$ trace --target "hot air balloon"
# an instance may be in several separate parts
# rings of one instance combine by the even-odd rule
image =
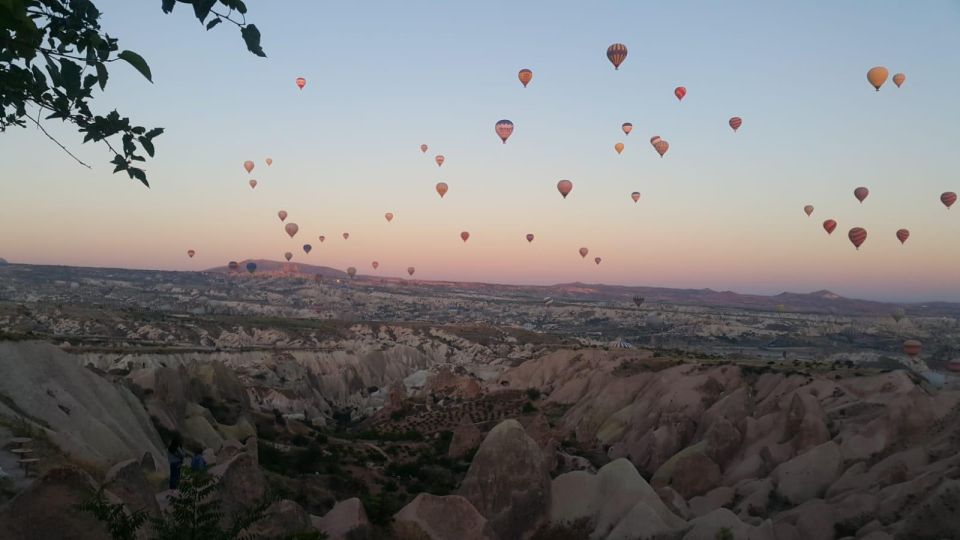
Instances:
[[[518,77],[523,86],[523,87],[527,87],[533,76],[533,72],[529,69],[521,69],[518,73]]]
[[[387,221],[387,222],[391,222],[394,216],[394,214],[390,212],[388,212],[384,214],[384,216]]]
[[[421,144],[420,146],[421,152],[425,154],[426,153],[428,149],[428,145],[426,144]]]
[[[230,261],[228,264],[228,269],[232,271],[235,271],[239,269],[239,265],[237,261]]]
[[[553,297],[545,297],[543,301],[543,302],[545,306],[549,306],[553,304],[554,302],[555,301],[551,298]]]
[[[514,126],[513,122],[506,119],[502,119],[497,122],[495,126],[495,132],[501,139],[504,145],[513,132]]]
[[[892,79],[895,84],[898,88],[905,82],[905,75],[902,73],[898,73],[894,75]]]
[[[440,183],[437,183],[435,188],[440,197],[443,198],[445,194],[446,194],[448,190],[448,186],[447,184],[443,182],[438,182]]]
[[[282,210],[280,210],[277,214],[282,223],[284,221],[288,215],[286,211]]]
[[[922,352],[922,343],[917,340],[910,339],[903,342],[903,352],[909,356],[912,359],[918,355]]]
[[[640,192],[635,192],[637,191],[633,192],[632,191],[631,198],[636,204],[638,202],[641,196]]]
[[[655,145],[656,143],[657,142],[661,140],[661,138],[659,135],[655,135],[651,137],[650,140],[651,145]]]
[[[621,125],[623,132],[627,135],[629,135],[633,128],[633,127],[632,123],[626,122]]]
[[[623,62],[626,58],[628,53],[627,47],[620,43],[614,43],[607,48],[607,58],[614,66],[617,71]]]
[[[657,138],[659,139],[653,144],[654,148],[660,156],[662,158],[669,148],[669,143],[665,140]]]
[[[678,101],[682,101],[687,92],[685,87],[681,86],[677,86],[679,87],[676,87],[674,93],[678,100]]]
[[[859,227],[855,227],[849,230],[848,236],[852,244],[858,249],[863,244],[867,237],[867,231],[864,229]]]
[[[379,265],[379,262],[377,261],[373,261],[371,264],[371,265],[374,270],[378,269]]]
[[[325,241],[325,237],[324,235],[320,235],[318,238],[321,243],[323,243]]]
[[[594,260],[596,265],[599,265],[601,263],[602,259],[599,257],[595,257],[595,259]]]
[[[255,189],[258,183],[257,180],[253,179],[252,179],[247,183],[250,185],[251,189]]]
[[[957,200],[957,194],[953,192],[943,192],[940,197],[941,202],[949,209]]]
[[[579,253],[583,259],[584,258],[585,258],[589,252],[588,248],[584,247],[582,247],[579,249]]]
[[[893,318],[895,322],[899,323],[905,316],[905,310],[902,308],[897,308],[891,313],[891,317]]]
[[[268,166],[272,166],[273,161],[272,158],[267,157],[265,161]]]
[[[880,87],[884,84],[888,76],[888,70],[884,67],[878,66],[870,69],[867,74],[867,79],[869,83],[875,87],[876,91],[879,91]]]
[[[633,299],[634,304],[638,307],[639,307],[643,304],[645,300],[644,297],[640,296],[634,296]]]
[[[285,252],[284,257],[287,261],[290,261],[292,259],[293,255],[291,252]]]
[[[815,208],[811,205],[805,205],[803,209],[806,214],[808,217],[813,213],[814,209]]]
[[[527,234],[526,235],[526,240],[529,242],[527,243],[532,243],[532,242],[535,238],[534,234],[529,233]]]
[[[470,233],[466,231],[464,231],[460,233],[460,236],[463,242],[465,242],[469,239],[470,235]]]
[[[348,240],[350,235],[348,232],[344,232],[343,234],[342,232],[342,236],[344,240]]]
[[[193,258],[195,255],[195,250],[191,249],[187,251],[188,257]]]
[[[860,186],[854,190],[854,194],[857,199],[861,203],[866,199],[869,194],[869,190],[865,187]]]
[[[302,77],[298,77],[295,82],[296,82],[297,87],[301,90],[305,87],[306,83],[306,79]]]
[[[438,167],[443,165],[442,164],[444,163],[445,159],[443,155],[437,155],[435,158],[436,164],[437,162]]]
[[[902,244],[904,244],[908,238],[909,238],[910,234],[909,230],[905,229],[900,229],[896,232],[896,236],[901,243]]]
[[[299,229],[298,225],[295,223],[290,223],[285,225],[285,230],[290,237],[293,238],[297,233]]]
[[[563,197],[565,199],[572,190],[573,186],[572,182],[568,180],[560,180],[557,185],[557,189]]]
[[[355,277],[357,271],[355,267],[348,267],[346,271],[349,277],[352,279]]]
[[[834,231],[837,226],[837,222],[832,219],[826,219],[822,225],[825,231],[830,235]]]
[[[246,265],[246,269],[250,274],[254,273],[257,267],[256,263],[252,262],[248,262]]]
[[[615,149],[618,154],[621,154],[624,148],[624,144],[619,142],[615,144]]]
[[[309,254],[310,253],[312,249],[312,245],[308,244],[304,244],[302,247],[304,252],[307,254]]]
[[[407,268],[407,272],[410,276],[414,275],[415,271],[415,268],[411,266]]]
[[[730,118],[729,122],[728,122],[731,128],[736,132],[738,129],[742,124],[742,119],[739,117],[734,117]]]
[[[243,166],[247,173],[251,173],[255,166],[255,165],[253,161],[248,160],[244,162]]]
[[[946,368],[948,371],[955,372],[960,372],[960,359],[954,359],[947,362]]]

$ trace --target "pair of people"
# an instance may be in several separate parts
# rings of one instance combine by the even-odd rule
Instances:
[[[183,447],[182,440],[179,434],[174,434],[168,446],[168,461],[170,468],[170,472],[169,489],[173,490],[178,488],[181,474],[181,467],[188,454]],[[202,451],[197,451],[193,452],[190,466],[191,470],[197,472],[206,470],[207,465],[202,455]]]

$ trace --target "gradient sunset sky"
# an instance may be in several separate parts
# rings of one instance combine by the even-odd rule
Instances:
[[[51,121],[46,127],[94,169],[83,169],[33,127],[0,134],[0,257],[22,263],[199,270],[247,258],[278,259],[293,250],[295,261],[371,273],[370,261],[379,260],[381,275],[404,276],[406,266],[417,266],[416,278],[547,284],[565,281],[735,290],[758,293],[828,289],[847,296],[901,301],[960,300],[960,205],[949,211],[938,201],[941,191],[960,191],[960,30],[960,4],[954,1],[654,2],[405,2],[249,1],[248,20],[260,27],[267,59],[247,54],[236,28],[225,24],[207,33],[184,4],[165,17],[157,0],[98,0],[106,31],[149,60],[155,84],[151,85],[127,65],[113,64],[107,91],[96,100],[97,113],[116,108],[142,125],[166,128],[147,167],[152,189],[111,172],[108,150]],[[866,71],[877,64],[908,77],[901,89],[889,81],[878,94],[866,81]],[[608,44],[626,43],[630,55],[617,72],[604,56]],[[507,144],[500,144],[493,125],[503,117],[517,125]],[[851,226],[866,227],[870,236],[858,252],[846,237]],[[276,214],[282,208],[301,229],[289,240]],[[671,143],[662,160],[648,141],[657,134]],[[571,179],[576,187],[565,201],[555,190],[559,179]],[[528,89],[516,79],[521,67],[535,71]],[[872,192],[861,206],[851,192],[862,184]],[[840,223],[831,237],[820,226],[828,217]],[[433,190],[439,180],[451,185],[443,201]],[[726,124],[731,115],[744,118],[737,134]],[[894,236],[900,227],[912,232],[904,246]],[[678,84],[689,90],[681,103],[672,94]],[[249,176],[241,165],[248,158],[258,165]],[[302,92],[293,83],[298,75],[309,81]],[[635,125],[628,137],[619,128],[624,121]],[[806,203],[816,206],[810,219],[801,210]],[[447,158],[439,169],[433,161],[438,152]],[[576,251],[583,245],[591,251],[585,260]]]

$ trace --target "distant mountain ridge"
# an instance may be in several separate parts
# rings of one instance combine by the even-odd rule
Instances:
[[[237,261],[239,265],[239,271],[246,272],[245,266],[251,261],[257,265],[256,273],[288,273],[312,275],[319,275],[323,277],[340,278],[348,278],[346,272],[329,267],[293,262],[285,262],[262,259],[246,259]],[[205,270],[204,272],[219,273],[227,273],[231,272],[228,266],[224,265]]]

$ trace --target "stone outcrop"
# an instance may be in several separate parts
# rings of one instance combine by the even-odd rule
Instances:
[[[520,538],[519,536],[499,537],[490,524],[467,499],[458,495],[438,496],[422,493],[394,515],[393,529],[398,539],[405,540],[499,540],[503,538]]]
[[[154,487],[150,485],[139,460],[127,460],[113,466],[106,474],[104,480],[104,488],[116,496],[126,504],[129,509],[146,511],[151,515],[158,515],[160,510],[154,495]]]
[[[483,435],[479,429],[470,420],[468,416],[464,416],[461,420],[460,424],[453,430],[453,434],[448,451],[448,456],[455,459],[464,457],[470,451],[478,447],[483,440]]]
[[[111,540],[106,528],[93,515],[77,509],[77,505],[86,501],[96,490],[96,485],[86,473],[74,468],[58,468],[50,471],[0,509],[0,536],[6,540],[60,539],[65,540]]]
[[[312,521],[314,528],[328,535],[330,540],[346,540],[348,534],[352,531],[369,527],[369,522],[364,508],[359,498],[350,498],[336,503],[334,507],[321,517],[312,516]]]

